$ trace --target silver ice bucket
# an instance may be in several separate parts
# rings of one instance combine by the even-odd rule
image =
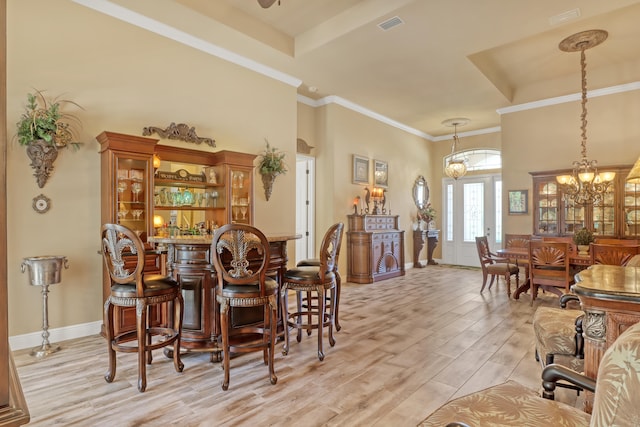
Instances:
[[[29,267],[31,285],[40,286],[55,284],[60,283],[62,266],[64,265],[64,268],[68,268],[68,259],[64,256],[38,256],[32,257],[24,258],[21,267],[21,271],[24,273],[27,266]]]

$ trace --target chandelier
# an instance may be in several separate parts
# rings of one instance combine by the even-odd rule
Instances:
[[[449,161],[445,167],[444,171],[447,176],[456,180],[465,175],[467,171],[467,167],[464,159],[454,157],[459,139],[457,135],[457,127],[467,125],[470,119],[465,118],[454,118],[443,121],[442,124],[450,127],[454,127],[454,132],[452,149]]]
[[[587,99],[585,50],[597,46],[606,40],[608,33],[603,30],[588,30],[569,36],[559,43],[559,49],[565,52],[580,52],[582,93],[581,134],[581,161],[573,161],[573,170],[572,175],[565,175],[557,176],[556,179],[565,195],[577,205],[584,205],[600,202],[615,176],[613,172],[598,173],[596,160],[588,160],[587,155],[586,117],[587,113],[586,105]]]

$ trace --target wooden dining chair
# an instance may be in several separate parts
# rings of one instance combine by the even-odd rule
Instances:
[[[626,266],[629,261],[636,255],[640,253],[640,245],[636,245],[632,246],[628,245],[608,244],[591,243],[590,246],[589,252],[591,260],[590,265],[598,264]]]
[[[529,270],[530,274],[529,277],[532,293],[532,299],[531,304],[536,299],[539,288],[553,293],[559,296],[570,292],[570,285],[574,283],[570,268],[569,244],[565,242],[551,242],[540,240],[531,240],[529,244],[529,257],[530,265]]]
[[[517,262],[511,262],[509,259],[501,257],[490,251],[487,236],[480,236],[476,238],[476,245],[479,257],[483,275],[483,281],[480,293],[484,291],[489,275],[491,277],[488,289],[490,289],[496,277],[504,277],[507,286],[507,295],[511,297],[511,276],[515,276],[516,280],[516,289],[519,285],[519,268]]]
[[[528,244],[532,237],[530,234],[513,234],[505,233],[503,241],[503,248],[511,250],[517,250],[528,251]],[[529,268],[529,264],[528,260],[519,260],[514,258],[510,258],[510,262],[516,264],[524,270],[525,278],[528,278],[529,273],[528,268]]]

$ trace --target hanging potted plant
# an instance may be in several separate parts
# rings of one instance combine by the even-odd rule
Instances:
[[[287,172],[287,168],[285,162],[284,163],[285,153],[278,151],[275,147],[271,147],[267,139],[266,141],[266,149],[260,154],[258,166],[258,170],[261,175],[266,199],[268,201],[271,195],[274,181],[277,176]]]
[[[17,123],[17,135],[18,143],[26,147],[28,156],[31,160],[31,167],[35,170],[34,175],[40,188],[44,186],[53,169],[53,163],[58,155],[58,150],[67,147],[78,150],[80,143],[74,141],[74,130],[81,126],[79,119],[72,115],[62,112],[61,109],[64,104],[71,104],[79,108],[82,108],[73,101],[63,100],[55,100],[47,101],[40,90],[27,94],[27,104],[24,112]]]

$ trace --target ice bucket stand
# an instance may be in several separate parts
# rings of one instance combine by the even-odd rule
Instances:
[[[42,286],[43,309],[42,342],[41,346],[34,348],[30,354],[39,358],[41,358],[60,350],[60,345],[53,345],[49,343],[48,320],[48,286],[59,283],[63,264],[65,269],[68,269],[68,259],[64,256],[37,256],[33,257],[24,258],[20,270],[24,273],[27,266],[29,269],[31,286]]]

